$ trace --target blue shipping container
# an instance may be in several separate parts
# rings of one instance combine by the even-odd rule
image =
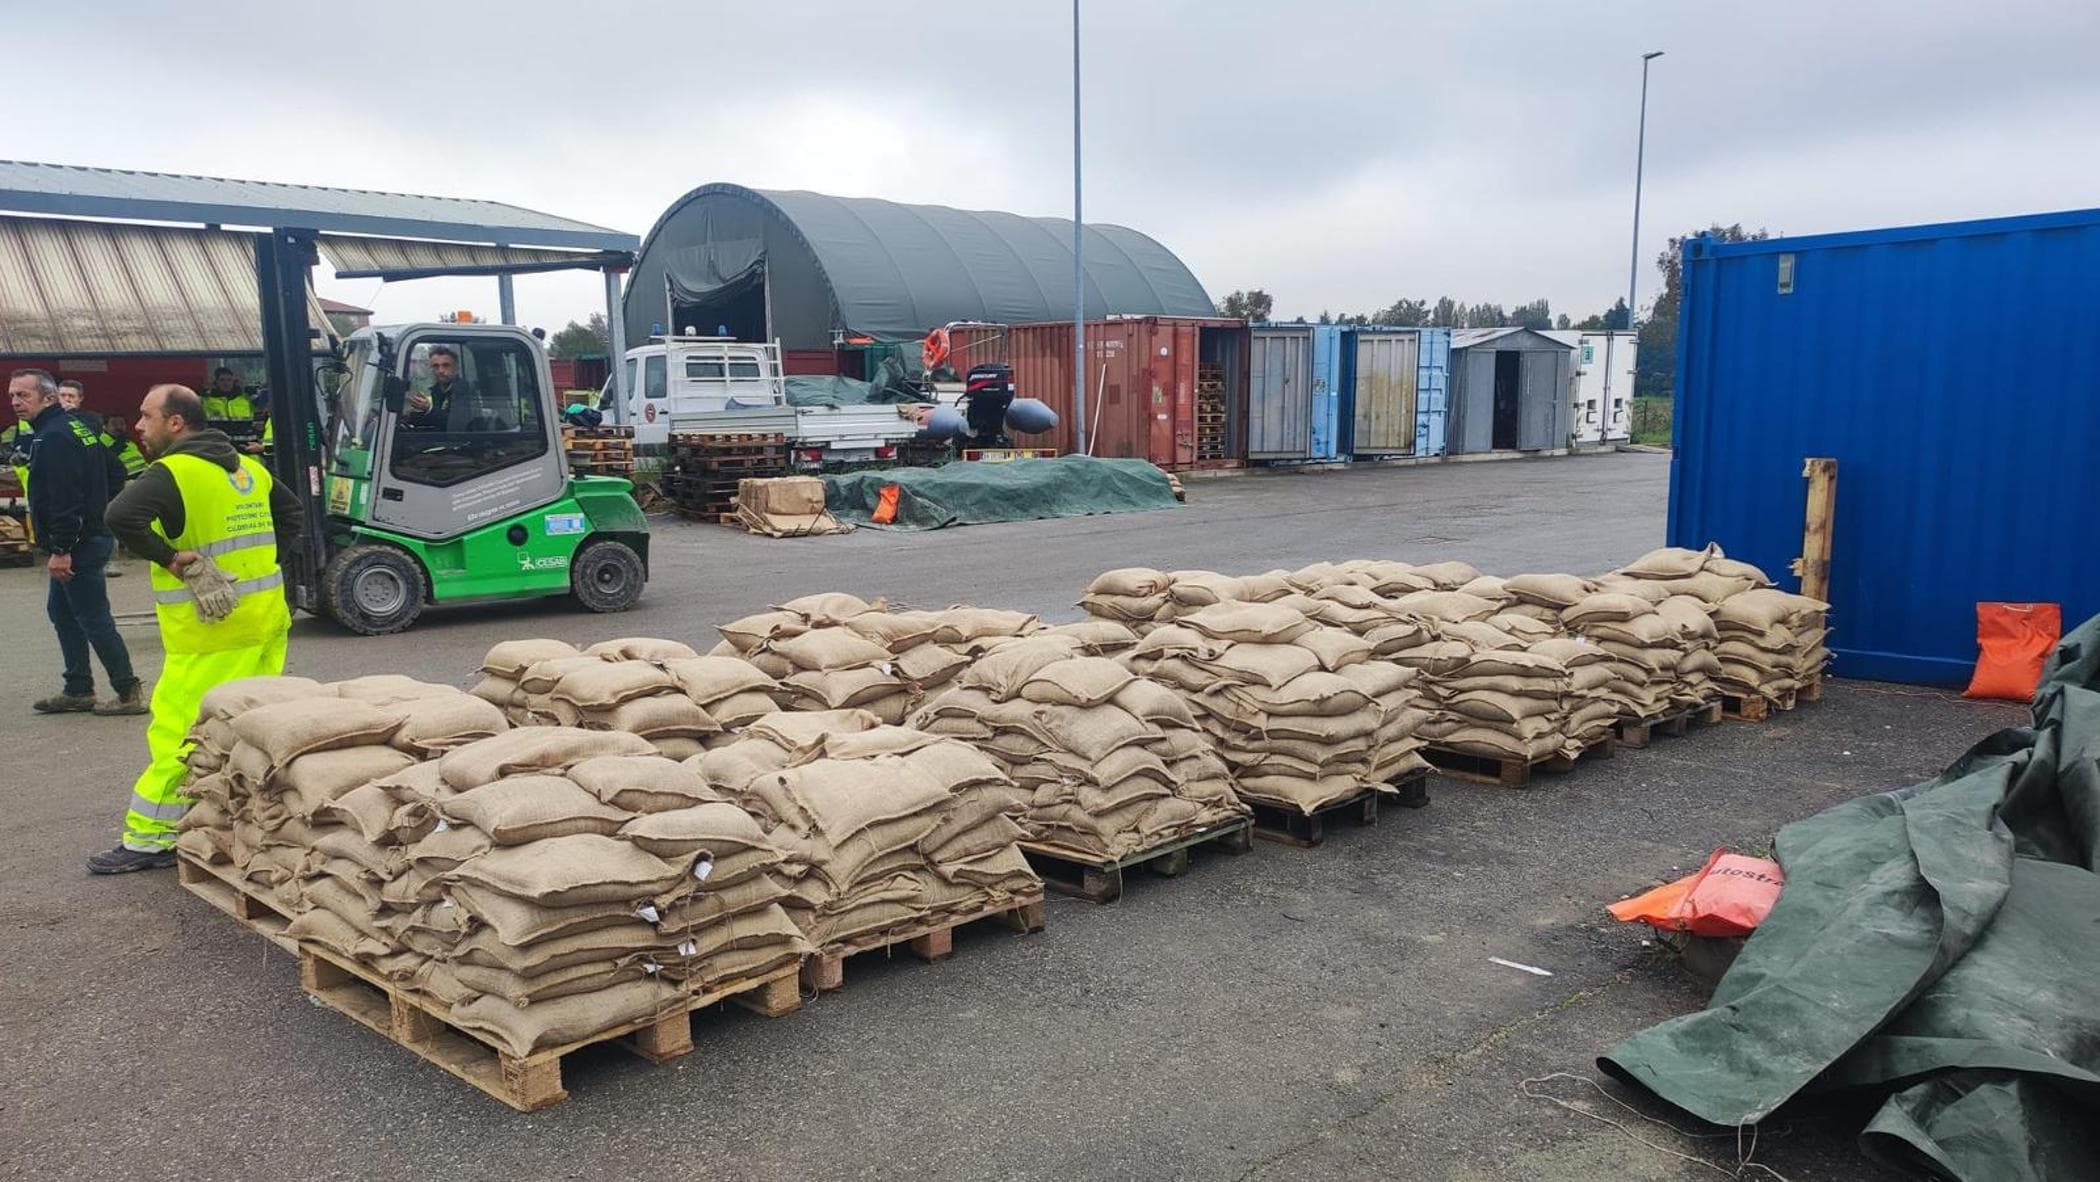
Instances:
[[[1437,456],[1444,453],[1450,359],[1450,332],[1446,329],[1368,325],[1346,327],[1338,347],[1340,375],[1336,416],[1339,456],[1357,456]]]
[[[1965,682],[1975,660],[1975,605],[1981,601],[2060,602],[2067,630],[2100,610],[2100,334],[2091,325],[2100,297],[2100,210],[1744,243],[1693,239],[1684,252],[1668,531],[1671,543],[1692,548],[1713,541],[1798,590],[1788,565],[1800,552],[1805,503],[1804,458],[1828,455],[1839,460],[1831,586],[1834,672],[1846,676],[1929,683]]]
[[[1285,463],[1334,460],[1338,453],[1337,411],[1344,329],[1333,325],[1268,324],[1255,327],[1251,336],[1248,458],[1258,461]]]

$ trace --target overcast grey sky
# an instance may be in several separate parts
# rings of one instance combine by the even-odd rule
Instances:
[[[2100,206],[2100,3],[1818,2],[1426,5],[1339,0],[1294,8],[1223,0],[1086,0],[1086,219],[1135,226],[1178,252],[1215,298],[1238,287],[1265,286],[1281,316],[1371,310],[1402,296],[1516,303],[1543,296],[1574,316],[1605,308],[1626,286],[1640,51],[1665,49],[1652,74],[1641,278],[1643,304],[1658,285],[1651,260],[1669,235],[1720,220],[1798,233]],[[1051,0],[740,4],[425,0],[419,4],[0,0],[11,47],[50,68],[14,70],[0,157],[497,199],[643,234],[677,196],[711,181],[1070,216],[1069,5]],[[466,307],[495,318],[494,281],[324,282],[322,292],[403,320]],[[603,303],[594,276],[520,278],[520,319],[554,327]]]

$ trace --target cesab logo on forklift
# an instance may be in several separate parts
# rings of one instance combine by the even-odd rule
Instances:
[[[521,572],[567,569],[569,565],[569,558],[565,555],[536,556],[520,552],[516,554]]]

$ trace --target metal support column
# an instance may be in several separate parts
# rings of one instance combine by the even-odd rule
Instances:
[[[605,284],[606,311],[609,334],[609,348],[607,392],[610,405],[599,408],[609,423],[625,423],[625,405],[628,392],[624,390],[624,357],[627,347],[623,309],[621,270],[608,266],[603,272]]]
[[[501,324],[512,325],[517,323],[515,306],[514,283],[512,274],[505,273],[498,276],[499,314]]]
[[[278,552],[291,606],[310,612],[319,611],[320,575],[326,560],[326,513],[321,436],[328,420],[315,393],[312,327],[308,317],[309,272],[318,260],[313,231],[275,230],[255,236],[258,288],[273,437],[273,476],[300,496],[303,529],[299,546]]]

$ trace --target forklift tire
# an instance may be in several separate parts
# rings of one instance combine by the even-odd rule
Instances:
[[[645,570],[640,556],[630,547],[618,541],[603,539],[585,544],[571,561],[571,582],[574,596],[588,610],[599,613],[621,612],[633,607],[641,595],[646,579]]]
[[[337,554],[324,569],[321,589],[323,604],[329,615],[350,631],[363,635],[379,635],[399,632],[411,626],[421,614],[429,590],[421,565],[407,553],[385,544],[364,544],[351,547]]]

